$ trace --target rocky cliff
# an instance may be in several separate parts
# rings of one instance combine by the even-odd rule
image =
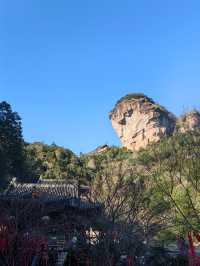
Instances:
[[[177,129],[178,131],[183,133],[185,132],[194,130],[200,128],[200,112],[196,110],[192,110],[192,111],[185,113],[184,115],[177,119]]]
[[[163,107],[156,103],[150,98],[143,94],[138,93],[136,94],[131,94],[127,95],[119,100],[109,115],[112,125],[120,139],[123,146],[131,150],[138,150],[141,148],[145,148],[148,144],[153,142],[157,142],[163,138],[171,135],[178,130],[184,132],[188,130],[192,130],[200,126],[200,114],[197,110],[186,114],[180,118],[177,118],[170,112]]]

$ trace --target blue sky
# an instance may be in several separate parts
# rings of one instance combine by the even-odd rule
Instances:
[[[21,116],[23,120],[24,138],[30,142],[38,140],[48,143],[54,142],[69,148],[77,153],[90,151],[97,146],[105,143],[118,145],[119,141],[109,122],[108,113],[119,98],[130,92],[143,92],[178,115],[187,109],[194,107],[200,108],[200,1],[169,0],[165,1],[155,0],[100,0],[58,0],[0,0],[0,100],[7,100]]]

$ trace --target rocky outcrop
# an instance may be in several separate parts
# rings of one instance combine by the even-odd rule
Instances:
[[[177,131],[184,133],[188,131],[191,131],[200,128],[200,112],[196,110],[192,110],[192,111],[185,113],[184,115],[177,119]]]
[[[192,130],[197,127],[200,127],[200,113],[191,113],[182,117],[183,118],[177,119],[172,113],[168,111],[163,107],[155,103],[152,99],[148,97],[143,94],[129,94],[118,101],[113,109],[109,115],[112,125],[120,139],[123,146],[131,150],[139,150],[140,148],[144,148],[150,143],[157,142],[166,137],[170,136],[176,131],[184,132],[187,130]]]

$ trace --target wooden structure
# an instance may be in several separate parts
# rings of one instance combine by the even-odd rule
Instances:
[[[2,217],[6,217],[7,221],[15,227],[15,231],[22,236],[26,235],[27,237],[36,238],[41,237],[47,241],[49,250],[56,252],[57,260],[57,265],[61,265],[67,251],[74,239],[86,239],[88,230],[96,227],[96,220],[101,215],[102,207],[100,203],[91,201],[90,196],[90,188],[86,186],[81,186],[76,182],[67,183],[63,180],[40,180],[36,183],[18,183],[13,179],[8,188],[5,192],[0,194],[0,212]]]

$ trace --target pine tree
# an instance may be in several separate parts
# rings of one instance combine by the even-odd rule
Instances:
[[[12,111],[11,105],[4,101],[0,103],[0,184],[5,185],[13,176],[18,177],[21,173],[23,165],[23,141],[22,132],[21,119],[18,113]]]

